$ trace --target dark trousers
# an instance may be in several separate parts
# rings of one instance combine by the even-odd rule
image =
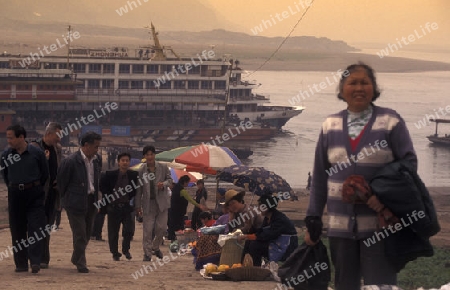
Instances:
[[[57,190],[50,188],[45,202],[45,213],[48,226],[49,225],[53,225],[55,221],[56,215],[56,203],[58,198],[59,200],[59,195]],[[50,235],[47,235],[44,240],[43,252],[42,257],[41,263],[48,264],[49,264],[50,258],[50,251],[49,247],[50,241]]]
[[[55,216],[55,224],[58,229],[61,221],[61,215],[62,209],[58,210],[57,209]]]
[[[45,231],[45,221],[44,202],[45,194],[41,186],[37,186],[22,191],[18,189],[12,188],[8,188],[8,202],[9,222],[12,240],[12,249],[16,268],[28,268],[28,259],[31,265],[39,265],[41,262],[43,238],[51,233]]]
[[[262,257],[268,257],[268,250],[270,242],[268,241],[248,240],[245,244],[243,253],[243,257],[248,252],[251,256],[253,260],[253,265],[258,267],[261,266],[262,262]]]
[[[88,244],[93,225],[94,220],[97,210],[94,205],[94,201],[96,200],[94,195],[88,195],[88,208],[87,212],[83,213],[73,212],[70,210],[66,210],[73,237],[73,251],[71,261],[78,269],[86,267],[86,260],[85,251]]]
[[[178,211],[170,209],[169,207],[168,218],[168,240],[172,240],[170,241],[176,240],[176,236],[175,232],[179,230],[183,230],[184,228],[184,218],[185,214],[184,213],[180,214]]]
[[[361,278],[363,276],[365,285],[379,285],[383,284],[390,285],[396,285],[397,282],[395,270],[385,257],[384,250],[384,241],[382,240],[368,247],[362,242],[365,240],[356,240],[333,237],[329,237],[331,258],[335,268],[335,282],[336,290],[359,290]]]
[[[103,213],[98,213],[95,218],[92,230],[91,236],[97,238],[97,239],[101,239],[102,237],[102,231],[105,219],[105,214]]]
[[[199,218],[198,218],[200,214],[203,211],[200,208],[196,207],[195,207],[192,213],[191,222],[191,228],[194,230],[196,230],[202,226],[202,224]]]
[[[122,225],[122,235],[123,239],[122,244],[122,252],[125,253],[129,251],[131,239],[134,232],[133,226],[133,222],[131,214],[132,209],[129,204],[124,204],[123,206],[115,205],[108,205],[108,239],[110,251],[114,256],[119,256],[118,247],[118,243],[120,226]]]

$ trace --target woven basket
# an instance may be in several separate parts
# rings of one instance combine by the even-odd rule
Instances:
[[[234,281],[261,281],[272,280],[271,275],[271,273],[269,269],[265,269],[258,267],[241,267],[239,268],[229,269],[225,271],[225,275],[229,278]]]
[[[220,265],[225,264],[225,265],[229,265],[230,267],[234,264],[241,263],[244,243],[240,243],[235,239],[230,239],[225,242],[225,244],[222,248],[220,260]]]
[[[181,246],[182,244],[185,246],[194,241],[197,239],[197,235],[196,231],[190,230],[191,231],[177,232],[175,233],[179,245]]]

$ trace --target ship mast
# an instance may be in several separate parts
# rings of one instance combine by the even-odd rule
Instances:
[[[71,25],[69,25],[68,28],[68,33],[67,37],[68,42],[67,57],[67,69],[70,69],[69,64],[70,50],[70,46],[71,36],[70,38],[71,32]]]
[[[159,41],[158,34],[156,31],[154,26],[152,22],[151,25],[151,31],[154,42],[154,48],[153,48],[155,52],[153,59],[156,60],[166,60],[166,56],[164,54],[164,50]]]

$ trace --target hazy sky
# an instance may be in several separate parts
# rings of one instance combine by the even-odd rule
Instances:
[[[414,40],[414,44],[450,45],[450,1],[446,0],[325,0],[315,0],[304,18],[296,29],[293,35],[307,35],[322,36],[337,40],[343,40],[351,44],[365,42],[392,43],[401,38],[417,32],[421,38]],[[304,10],[302,3],[306,9],[311,0],[279,0],[275,1],[263,0],[201,0],[218,9],[222,15],[232,22],[239,25],[243,32],[252,34],[251,29],[261,24],[263,20],[271,20],[271,14],[276,24],[267,28],[259,35],[270,36],[287,35],[300,17]],[[420,26],[424,28],[427,22],[436,22],[438,26],[437,30],[426,31],[424,35]],[[281,22],[275,17],[276,13],[280,14]],[[281,14],[285,11],[285,20]]]
[[[413,35],[413,41],[409,41],[408,49],[421,49],[423,45],[438,45],[445,49],[450,46],[450,0],[300,0],[146,0],[15,0],[0,0],[0,25],[7,18],[40,23],[60,22],[74,25],[82,23],[123,27],[141,28],[153,20],[159,31],[182,30],[194,31],[209,30],[220,28],[252,34],[256,26],[260,26],[262,30],[257,35],[270,36],[286,36],[297,22],[303,12],[310,4],[310,9],[293,34],[295,36],[305,35],[329,38],[333,40],[342,40],[359,48],[364,43],[377,43],[377,47],[385,47],[389,44]],[[135,8],[120,16],[117,12],[118,8],[127,6],[130,2],[139,3]],[[433,30],[424,26],[428,23],[436,23]]]

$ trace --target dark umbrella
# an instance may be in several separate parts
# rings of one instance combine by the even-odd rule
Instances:
[[[290,194],[292,193],[292,189],[285,179],[271,171],[269,171],[262,167],[248,167],[244,165],[234,165],[224,169],[217,177],[220,180],[233,183],[234,185],[245,188],[259,196],[269,191],[278,194],[286,192]]]

